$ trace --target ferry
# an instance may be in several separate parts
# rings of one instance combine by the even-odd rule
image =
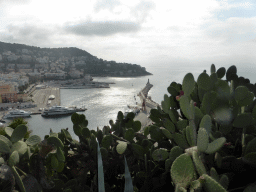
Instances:
[[[44,109],[44,110],[41,115],[41,116],[46,117],[57,116],[70,115],[76,112],[77,110],[75,108],[71,108],[60,106],[53,106],[48,109]]]

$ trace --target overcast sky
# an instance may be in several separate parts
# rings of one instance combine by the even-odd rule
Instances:
[[[42,47],[77,47],[105,60],[113,60],[120,62],[135,63],[145,67],[152,65],[205,64],[209,65],[213,63],[218,66],[236,64],[255,65],[256,57],[256,0],[156,0],[152,1],[148,0],[48,0],[41,1],[35,0],[0,0],[0,41],[12,43],[18,43]]]

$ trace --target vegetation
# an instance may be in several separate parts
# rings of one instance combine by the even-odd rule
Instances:
[[[142,132],[140,121],[134,121],[135,113],[129,113],[125,118],[122,112],[118,113],[116,122],[110,120],[110,126],[104,126],[102,130],[91,130],[87,128],[88,122],[85,116],[74,113],[71,117],[74,132],[80,140],[74,140],[69,133],[68,129],[63,129],[58,133],[49,132],[42,142],[40,137],[34,135],[24,138],[28,128],[23,124],[19,125],[14,129],[6,126],[0,137],[0,182],[0,191],[10,191],[15,190],[31,192],[38,191],[74,192],[89,191],[159,191],[203,191],[209,192],[218,191],[256,191],[255,178],[251,176],[256,170],[256,101],[254,96],[256,92],[256,85],[251,84],[249,80],[237,76],[236,66],[231,66],[227,71],[223,67],[216,70],[212,64],[210,76],[205,72],[201,73],[196,81],[191,73],[186,74],[181,85],[173,81],[167,89],[170,95],[164,95],[161,108],[151,110],[150,118],[154,121],[153,125],[146,127]],[[221,79],[226,75],[226,80]]]

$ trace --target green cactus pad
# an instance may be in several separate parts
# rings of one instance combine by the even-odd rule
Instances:
[[[170,160],[172,159],[166,159],[165,164],[165,168],[166,172],[169,172],[173,161]]]
[[[220,178],[219,182],[227,191],[229,183],[229,179],[228,179],[227,175],[223,174]]]
[[[252,120],[252,117],[250,113],[245,113],[238,115],[233,122],[233,126],[237,128],[243,128],[250,125]]]
[[[235,65],[230,66],[227,70],[226,75],[226,78],[229,82],[231,79],[232,74],[236,74],[237,73],[237,69]]]
[[[178,91],[172,86],[169,86],[167,89],[167,90],[171,95],[172,96],[177,97],[175,96],[179,95]]]
[[[7,134],[10,138],[12,134],[14,130],[14,129],[10,127],[5,127],[4,129],[6,134]]]
[[[178,109],[179,108],[178,105],[178,100],[177,102],[176,97],[172,96],[170,96],[170,105],[171,109]]]
[[[203,184],[207,191],[208,192],[227,192],[220,184],[211,177],[209,176],[210,175],[204,174],[201,176],[205,179],[204,180]]]
[[[126,130],[124,138],[129,141],[131,141],[129,142],[133,141],[134,135],[135,137],[134,130],[131,128],[130,128]]]
[[[252,116],[255,120],[256,118],[256,104],[253,108],[252,112]]]
[[[2,135],[0,135],[0,140],[1,140],[6,143],[10,148],[12,145],[11,141],[6,137]]]
[[[219,169],[220,167],[221,169],[222,163],[222,159],[223,159],[219,153],[217,152],[216,151],[214,159],[215,163]]]
[[[60,147],[62,151],[64,147],[64,146],[62,142],[59,138],[55,137],[48,137],[47,139],[47,143],[50,144],[52,144],[56,146],[56,147]]]
[[[108,150],[112,142],[112,136],[110,135],[105,135],[102,140],[102,144],[101,142],[102,147],[106,148]]]
[[[151,139],[152,139],[158,142],[159,141],[161,141],[164,135],[163,134],[159,127],[152,125],[154,126],[150,126],[149,128],[149,132]]]
[[[182,187],[179,185],[178,184],[175,188],[175,192],[187,192],[187,190],[183,187]]]
[[[162,132],[168,139],[172,139],[173,138],[171,133],[166,129],[161,127],[162,128],[160,128]]]
[[[76,135],[78,136],[82,136],[82,127],[78,124],[74,124],[73,126],[73,130]]]
[[[197,80],[198,88],[200,88],[208,91],[209,90],[212,88],[211,80],[208,74],[206,73],[201,73],[198,78]]]
[[[186,129],[186,137],[187,141],[190,146],[194,146],[194,143],[192,141],[193,131],[191,127],[189,126],[187,126]]]
[[[9,166],[12,166],[10,167],[14,166],[19,163],[19,155],[17,151],[13,151],[9,158],[8,162]]]
[[[144,158],[145,151],[143,147],[137,144],[133,143],[132,142],[132,147],[134,155],[141,159],[145,159]]]
[[[134,121],[132,125],[133,130],[136,132],[140,131],[141,127],[141,122],[139,121]]]
[[[235,89],[234,96],[237,101],[242,100],[246,98],[249,91],[247,87],[243,86],[239,86]]]
[[[65,162],[65,158],[64,153],[60,148],[61,147],[57,147],[57,153],[56,151],[57,158],[59,162]]]
[[[220,138],[219,138],[215,140],[211,143],[208,144],[208,147],[206,151],[205,152],[205,153],[210,154],[212,154],[216,152],[225,144],[226,140],[226,138],[222,137]]]
[[[172,162],[179,156],[184,153],[184,151],[181,147],[177,146],[174,146],[171,150],[169,154],[169,158]]]
[[[229,124],[230,125],[220,125],[219,130],[223,135],[227,135],[228,134],[232,131],[233,127],[233,126]]]
[[[200,159],[197,151],[193,151],[192,154],[192,158],[197,171],[200,176],[204,174],[206,174],[206,170],[204,165]]]
[[[169,155],[169,152],[168,154],[167,149],[161,148],[159,149],[157,149],[153,152],[152,156],[155,162],[156,161],[163,161],[167,159]]]
[[[102,156],[103,157],[101,158],[106,160],[108,157],[108,153],[107,149],[106,149],[103,147],[101,147],[100,150]]]
[[[214,87],[216,82],[218,81],[218,77],[216,73],[214,73],[210,75],[210,78],[212,86]]]
[[[170,109],[168,113],[171,120],[174,124],[176,124],[178,120],[179,116],[178,112],[176,110],[172,109],[171,110]]]
[[[1,140],[0,141],[0,153],[10,153],[11,151],[9,146],[5,141]]]
[[[209,92],[207,92],[204,96],[202,100],[202,104],[201,111],[205,114],[210,114],[212,108],[213,102],[217,97],[217,93],[213,91]]]
[[[199,127],[205,128],[206,132],[207,130],[208,135],[211,133],[212,123],[211,117],[207,114],[208,115],[204,115],[200,123]]]
[[[96,156],[97,150],[97,145],[98,145],[96,140],[96,136],[93,134],[91,134],[90,146],[93,151],[93,152]]]
[[[246,106],[252,104],[252,103],[254,99],[254,93],[250,92],[249,91],[247,96],[245,96],[247,97],[242,100],[239,100],[238,103],[239,106]]]
[[[182,148],[184,149],[189,148],[189,146],[186,139],[184,135],[179,133],[174,133],[172,134],[173,138],[173,139],[177,145],[178,145]]]
[[[203,152],[205,152],[207,150],[209,142],[209,136],[205,128],[199,128],[197,140],[197,145],[198,151]]]
[[[67,140],[72,141],[72,137],[68,131],[69,130],[63,129],[61,129],[61,134],[62,132],[65,136]]]
[[[223,67],[222,67],[218,69],[216,73],[217,73],[218,78],[221,78],[219,79],[223,78],[226,73],[226,69]]]
[[[218,79],[218,81],[215,86],[215,89],[212,91],[214,91],[218,94],[218,98],[223,99],[229,99],[230,97],[230,88],[227,82],[223,80]]]
[[[211,74],[216,73],[216,69],[214,64],[212,64],[210,70],[211,68]]]
[[[210,170],[210,175],[215,181],[219,182],[220,177],[219,176],[215,168],[213,166]]]
[[[51,158],[51,167],[56,170],[58,167],[58,163],[59,165],[58,160],[55,155],[52,155]]]
[[[168,105],[163,101],[161,103],[162,108],[165,113],[169,113],[168,112],[170,108],[170,106],[168,109]]]
[[[171,171],[171,177],[173,181],[176,185],[180,185],[182,187],[186,188],[194,179],[194,177],[196,173],[195,171],[193,162],[191,158],[188,154],[183,154],[176,158],[171,167],[170,173]]]
[[[23,137],[24,139],[24,137],[27,132],[27,126],[26,126],[23,124],[19,125],[14,129],[14,130],[12,134],[10,139],[13,143],[18,141],[22,139]]]
[[[194,76],[193,77],[192,73],[187,73],[189,74],[186,74],[183,80],[182,87],[183,92],[184,90],[184,95],[189,96],[193,91],[195,87],[195,83]]]
[[[41,142],[41,138],[37,135],[33,135],[29,137],[26,141],[27,145],[32,146],[40,143]]]
[[[171,133],[174,133],[175,131],[175,126],[169,119],[165,118],[163,121],[163,124],[166,129]]]
[[[123,120],[124,116],[122,112],[120,111],[119,110],[117,117],[117,118],[119,121]]]
[[[195,180],[191,182],[190,187],[190,192],[194,191],[194,190],[198,191],[197,190],[201,191],[200,190],[202,187],[202,185],[200,181],[199,180]]]
[[[161,114],[159,110],[157,109],[151,109],[150,112],[151,115],[157,118],[160,118],[161,116]]]
[[[252,152],[256,152],[256,138],[255,138],[251,140],[246,146],[244,154],[246,155],[247,154]]]
[[[28,148],[26,143],[22,141],[17,141],[19,142],[14,143],[11,148],[11,153],[16,150],[19,154],[21,156],[25,154],[27,152]]]
[[[178,129],[178,130],[182,131],[184,129],[188,126],[188,120],[184,119],[179,121],[178,121],[176,125]]]
[[[181,96],[180,99],[180,107],[183,113],[187,119],[191,119],[193,118],[192,109],[191,109],[188,97],[184,95],[185,96]]]
[[[203,117],[204,116],[202,112],[199,108],[195,106],[195,117],[194,122],[196,126],[197,127],[198,127],[200,122],[201,122],[201,120]]]
[[[86,128],[81,128],[81,132],[83,136],[83,137],[87,138],[91,138],[91,133],[89,129],[85,127]]]
[[[120,141],[116,141],[119,143],[116,148],[116,150],[118,154],[122,154],[126,151],[127,147],[127,142]]]

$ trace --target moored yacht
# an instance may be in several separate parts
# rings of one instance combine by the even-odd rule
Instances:
[[[6,114],[3,118],[7,119],[8,118],[14,118],[25,117],[29,117],[31,114],[31,112],[29,112],[22,110],[20,110],[16,109],[18,110],[13,110]]]
[[[72,114],[76,112],[76,109],[72,108],[65,107],[61,106],[53,106],[48,109],[45,109],[41,115],[45,117],[53,116],[68,115]]]

